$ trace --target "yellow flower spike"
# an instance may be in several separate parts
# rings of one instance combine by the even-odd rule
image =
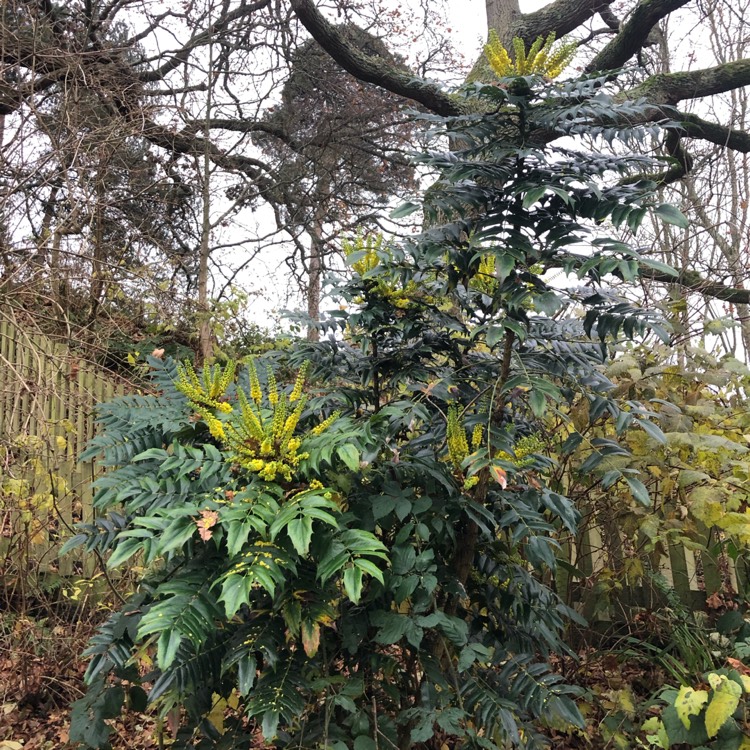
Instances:
[[[272,434],[274,439],[279,441],[283,435],[284,427],[287,415],[287,407],[286,394],[282,394],[278,402],[275,407],[274,412],[272,428]]]
[[[526,55],[526,59],[529,70],[534,70],[535,68],[537,56],[545,43],[544,39],[540,34],[533,43]]]
[[[553,76],[549,76],[548,64],[547,62],[550,54],[553,50],[553,47],[556,36],[554,31],[549,33],[543,45],[536,56],[534,63],[535,69],[546,74],[550,77],[555,77]]]
[[[327,429],[340,415],[340,411],[335,411],[337,412],[332,413],[328,418],[311,430],[312,434],[316,436],[319,435]]]
[[[267,372],[268,398],[270,404],[275,407],[278,402],[279,398],[277,385],[274,373],[270,365],[267,365],[266,372]]]
[[[477,424],[473,429],[472,433],[471,444],[472,449],[475,450],[479,448],[482,442],[484,430],[484,426],[481,424]]]
[[[282,445],[288,442],[292,436],[301,417],[307,398],[303,395],[300,399],[294,411],[286,419],[282,436]]]
[[[289,404],[296,402],[301,397],[306,377],[310,364],[309,362],[305,362],[300,369],[293,389],[289,397]]]
[[[248,362],[248,368],[250,387],[250,398],[258,405],[262,402],[262,392],[255,365],[254,359],[250,358]]]
[[[469,454],[469,446],[457,404],[452,404],[448,408],[446,433],[449,456],[456,470],[460,471],[462,462]]]
[[[242,390],[238,388],[238,401],[240,405],[242,416],[242,424],[247,431],[249,436],[259,442],[263,441],[264,433],[260,418],[255,412],[251,404]]]
[[[552,54],[547,64],[547,72],[548,77],[553,78],[557,77],[568,65],[574,56],[577,49],[575,42],[564,44]]]
[[[230,384],[234,381],[234,377],[236,368],[236,363],[233,361],[229,361],[223,373],[218,380],[217,387],[218,392],[217,397],[225,394]]]
[[[512,41],[515,58],[515,68],[517,73],[521,75],[526,75],[528,72],[526,68],[526,61],[525,48],[523,40],[515,36]]]
[[[513,70],[513,65],[507,51],[500,41],[497,33],[495,29],[490,29],[488,43],[484,46],[485,54],[491,67],[497,76],[501,78],[509,74]]]

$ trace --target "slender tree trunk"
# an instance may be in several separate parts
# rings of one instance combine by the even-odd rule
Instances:
[[[316,321],[320,320],[320,308],[325,245],[323,224],[325,220],[325,208],[330,202],[330,185],[321,185],[316,189],[314,198],[315,204],[308,231],[311,241],[308,268],[307,309],[308,314],[312,320]],[[307,337],[308,341],[319,341],[319,330],[312,325],[308,327]]]
[[[309,317],[315,321],[319,320],[321,295],[323,259],[323,231],[322,224],[316,216],[313,220],[309,232],[311,239],[308,267],[307,310]],[[307,337],[308,341],[319,341],[319,330],[311,324],[308,328]]]
[[[204,125],[204,137],[205,147],[203,155],[202,176],[202,219],[199,255],[198,289],[199,341],[199,358],[202,363],[212,359],[214,343],[210,315],[209,292],[209,272],[208,265],[211,251],[210,188],[211,180],[210,139],[210,124],[212,105],[212,96],[213,86],[209,86],[206,95],[206,105]],[[210,80],[213,76],[213,40],[208,46],[208,76]],[[212,16],[209,12],[209,23]]]
[[[92,256],[92,273],[90,289],[90,303],[89,322],[93,323],[96,319],[103,296],[105,287],[104,271],[104,261],[106,257],[106,251],[104,239],[104,217],[106,194],[105,176],[108,162],[105,154],[101,154],[97,168],[95,191],[95,208]]]

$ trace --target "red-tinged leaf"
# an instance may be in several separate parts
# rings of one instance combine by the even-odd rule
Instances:
[[[507,474],[501,467],[497,466],[490,467],[492,476],[499,485],[504,489],[507,487]]]
[[[750,668],[746,665],[740,660],[731,657],[727,657],[726,662],[733,668],[742,675],[750,675]]]
[[[200,537],[203,541],[207,541],[211,539],[212,533],[211,529],[214,527],[218,520],[218,511],[204,510],[200,512],[202,517],[195,522],[198,528]]]

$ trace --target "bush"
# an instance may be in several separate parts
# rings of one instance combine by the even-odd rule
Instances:
[[[492,113],[430,120],[436,134],[455,148],[420,158],[440,174],[423,207],[429,227],[413,242],[363,242],[349,255],[354,274],[331,291],[343,304],[321,327],[328,339],[289,351],[287,362],[301,369],[296,383],[281,387],[264,361],[194,370],[151,359],[156,395],[122,398],[99,410],[104,431],[86,455],[101,452],[112,469],[98,484],[96,507],[107,515],[70,542],[108,553],[111,568],[140,555],[147,570],[136,594],[102,629],[89,647],[89,694],[78,706],[72,734],[101,747],[107,742],[104,719],[118,710],[127,691],[150,682],[149,700],[167,714],[182,706],[187,739],[195,729],[222,747],[250,744],[249,716],[273,744],[363,749],[455,741],[491,748],[542,744],[538,724],[581,723],[572,689],[548,668],[546,655],[567,650],[560,634],[571,613],[547,584],[556,563],[558,529],[575,530],[578,513],[559,487],[546,485],[552,458],[542,454],[547,410],[561,414],[580,393],[589,400],[591,419],[623,413],[602,370],[611,340],[659,329],[652,317],[599,286],[607,273],[633,280],[640,257],[622,242],[600,237],[586,240],[590,220],[637,227],[651,203],[652,182],[621,176],[650,165],[640,159],[594,155],[536,144],[539,133],[576,134],[617,106],[603,94],[604,78],[557,85],[530,76],[464,92]],[[545,270],[562,266],[589,286],[567,291],[547,284]],[[589,466],[624,450],[614,437],[593,442]],[[584,438],[568,418],[562,456],[575,450]],[[647,410],[632,400],[624,408],[647,424]],[[609,130],[607,137],[640,138],[642,132]],[[231,704],[243,708],[219,723],[215,717]],[[641,494],[642,487],[633,473],[627,484]],[[313,385],[302,387],[309,367]],[[679,216],[658,206],[671,221]]]

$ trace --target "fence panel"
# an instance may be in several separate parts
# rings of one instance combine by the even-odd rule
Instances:
[[[87,361],[73,350],[36,331],[30,331],[8,318],[0,321],[0,536],[0,570],[13,566],[16,571],[27,568],[30,575],[53,573],[68,575],[83,571],[81,560],[73,556],[60,560],[58,550],[76,521],[93,518],[91,482],[99,471],[94,462],[77,463],[76,457],[94,434],[94,409],[104,393],[110,396],[126,393],[125,381]]]

